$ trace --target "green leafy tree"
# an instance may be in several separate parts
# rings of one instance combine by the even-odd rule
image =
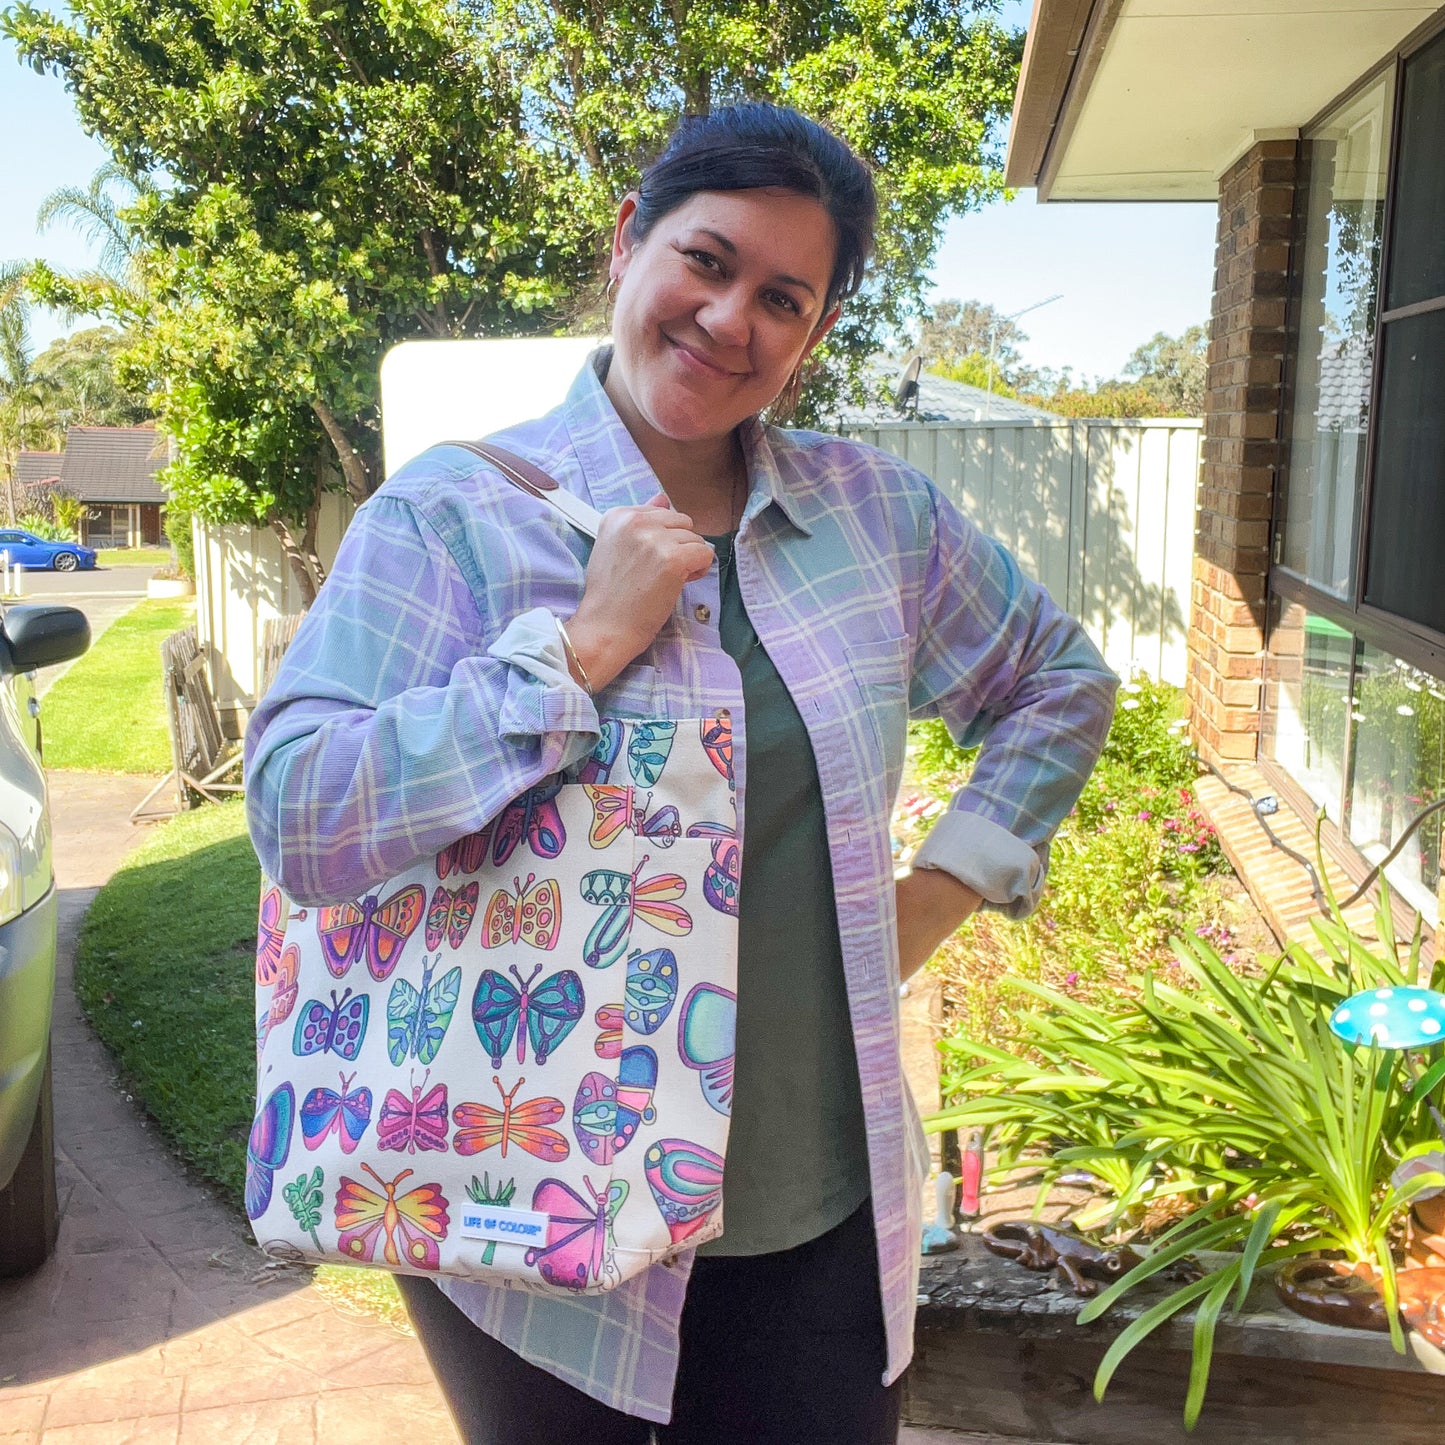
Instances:
[[[996,365],[991,367],[986,353],[971,351],[954,362],[932,366],[928,369],[941,377],[1011,398],[1018,395],[1016,388],[1007,381]]]
[[[930,370],[961,380],[955,373],[962,367],[976,369],[975,358],[981,358],[986,369],[991,349],[996,378],[1004,385],[1017,385],[1023,370],[1021,347],[1029,338],[1020,326],[986,303],[945,299],[935,303],[922,314],[917,328],[915,349],[922,353]],[[984,385],[983,380],[969,384]]]
[[[152,416],[151,402],[144,392],[133,390],[121,380],[121,357],[128,344],[125,336],[110,326],[99,326],[75,332],[52,343],[35,360],[35,369],[49,378],[55,389],[50,406],[59,426],[132,426]]]
[[[1124,378],[1134,380],[1148,394],[1156,399],[1164,410],[1152,414],[1197,417],[1202,416],[1206,384],[1208,331],[1206,325],[1189,326],[1178,338],[1160,332],[1133,352],[1123,371]]]
[[[1139,383],[1104,381],[1088,387],[1067,387],[1049,392],[1021,394],[1021,399],[1061,416],[1072,418],[1103,418],[1142,419],[1182,415],[1156,393]]]
[[[55,390],[54,382],[37,367],[29,330],[29,305],[25,289],[28,278],[28,268],[18,263],[0,263],[0,478],[5,484],[4,498],[7,520],[14,522],[19,510],[14,477],[19,452],[28,449],[53,449],[59,440],[52,404]]]
[[[269,521],[306,593],[322,580],[314,533],[320,489],[337,485],[361,502],[381,482],[377,381],[380,356],[405,338],[545,333],[595,320],[599,246],[616,200],[678,115],[746,96],[784,100],[829,123],[877,163],[884,213],[877,280],[828,341],[832,357],[862,357],[914,307],[946,215],[1001,193],[995,135],[1010,103],[1021,38],[998,25],[989,0],[819,0],[788,9],[706,0],[660,6],[508,0],[339,0],[327,7],[291,0],[261,6],[238,0],[77,0],[59,14],[20,0],[0,21],[29,63],[64,75],[86,127],[106,142],[125,178],[160,177],[118,214],[139,241],[150,300],[136,364],[163,383],[162,418],[180,450],[165,479],[176,498],[207,521]],[[40,278],[52,303],[87,302],[128,323],[119,289],[69,283],[51,273]]]

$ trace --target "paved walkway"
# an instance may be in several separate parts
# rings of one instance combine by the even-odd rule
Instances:
[[[349,1317],[306,1284],[307,1275],[273,1265],[254,1246],[238,1213],[189,1179],[115,1082],[113,1065],[81,1016],[70,986],[75,941],[84,910],[139,835],[126,821],[147,780],[57,773],[51,779],[60,905],[61,970],[53,1034],[57,1149],[64,1214],[58,1251],[46,1266],[26,1280],[0,1285],[0,1445],[218,1442],[222,1445],[447,1445],[457,1439],[415,1340],[373,1320]],[[909,1429],[904,1445],[990,1445],[984,1437]]]

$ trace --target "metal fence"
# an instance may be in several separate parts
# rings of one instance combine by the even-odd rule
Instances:
[[[1079,618],[1116,670],[1137,668],[1181,686],[1186,676],[1186,630],[1190,592],[1201,421],[1172,419],[1155,421],[990,421],[967,425],[901,423],[851,430],[848,435],[893,452],[931,475],[972,521],[1001,541],[1071,614]],[[302,602],[273,532],[265,528],[200,528],[196,546],[199,631],[211,659],[213,692],[223,716],[242,718],[252,705],[264,668],[266,622],[298,612]],[[344,495],[326,495],[320,520],[321,555],[329,567],[353,509]]]

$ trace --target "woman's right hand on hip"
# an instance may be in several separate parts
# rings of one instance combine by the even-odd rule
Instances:
[[[584,595],[575,613],[563,623],[593,690],[600,690],[650,645],[675,608],[684,585],[705,576],[714,562],[714,549],[693,530],[689,516],[672,510],[664,493],[644,505],[613,508],[604,514],[587,568]]]

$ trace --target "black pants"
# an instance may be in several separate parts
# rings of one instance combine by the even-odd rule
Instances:
[[[882,1386],[886,1352],[871,1210],[866,1202],[845,1223],[797,1248],[765,1256],[703,1258],[694,1263],[681,1325],[681,1354],[671,1423],[661,1427],[611,1409],[518,1356],[474,1326],[429,1279],[397,1276],[408,1310],[466,1445],[555,1445],[566,1440],[601,1445],[813,1445],[893,1445],[899,1428],[899,1385]]]

